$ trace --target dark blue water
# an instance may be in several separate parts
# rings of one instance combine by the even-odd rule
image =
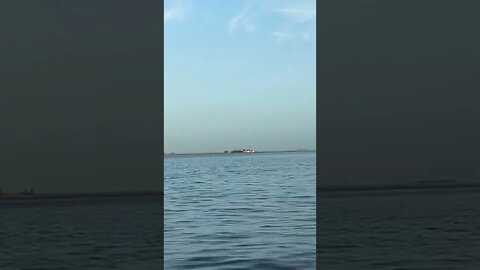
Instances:
[[[165,159],[165,269],[315,269],[315,237],[316,233],[315,204],[315,153],[289,153],[287,154],[251,154],[175,157]]]
[[[0,269],[5,270],[34,269],[38,270],[69,269],[77,270],[112,269],[159,269],[162,263],[160,256],[162,251],[159,225],[162,221],[160,209],[161,198],[150,197],[124,198],[77,199],[73,200],[62,199],[12,202],[0,200]]]
[[[480,248],[480,191],[476,188],[421,188],[405,190],[387,189],[376,191],[366,191],[329,192],[319,193],[319,237],[321,241],[318,245],[319,268],[332,270],[343,269],[380,269],[384,270],[417,269],[480,269],[480,257],[478,256]]]

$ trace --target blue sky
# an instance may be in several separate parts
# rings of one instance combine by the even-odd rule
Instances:
[[[316,28],[315,0],[252,0],[165,0],[164,13],[164,67],[165,85],[164,138],[165,152],[187,153],[206,152],[217,152],[239,148],[250,147],[259,150],[315,149],[315,121],[316,73],[315,66]]]

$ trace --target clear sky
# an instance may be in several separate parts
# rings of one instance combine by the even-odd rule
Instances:
[[[315,149],[316,110],[316,9],[314,0],[276,0],[272,1],[264,0],[166,0],[164,8],[164,69],[165,83],[164,140],[165,152],[187,153],[206,152],[217,152],[239,148],[251,147],[257,150]]]

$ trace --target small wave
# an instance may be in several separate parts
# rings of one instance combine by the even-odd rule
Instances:
[[[260,258],[254,259],[248,259],[230,258],[218,256],[196,256],[188,259],[182,266],[186,269],[223,269],[227,270],[240,269],[247,269],[284,270],[303,269],[307,269],[306,267],[302,267],[299,265],[287,265],[283,260],[265,259]]]

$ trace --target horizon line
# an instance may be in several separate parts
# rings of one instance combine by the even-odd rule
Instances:
[[[192,155],[211,154],[235,154],[235,153],[215,152],[192,152],[188,153],[184,152],[183,153],[171,152],[164,152],[164,155]],[[271,150],[257,151],[254,153],[266,153],[285,152],[316,152],[316,149],[297,149],[293,150]],[[241,154],[243,153],[238,153]]]

